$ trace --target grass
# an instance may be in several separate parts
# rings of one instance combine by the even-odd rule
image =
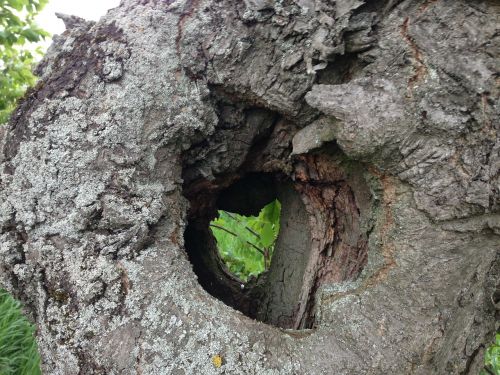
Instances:
[[[40,359],[36,342],[34,338],[35,327],[22,315],[20,303],[12,298],[6,291],[0,289],[0,375],[40,375]]]

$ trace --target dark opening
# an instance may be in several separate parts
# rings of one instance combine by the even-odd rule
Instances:
[[[293,270],[284,260],[297,262],[297,254],[303,255],[301,262],[303,266],[309,250],[309,245],[306,212],[298,194],[292,188],[291,181],[281,175],[258,173],[250,173],[229,186],[215,193],[211,204],[206,204],[203,210],[190,220],[185,235],[187,253],[200,283],[210,294],[252,318],[276,325],[289,326],[289,322],[281,324],[277,320],[283,320],[284,315],[292,316],[294,307],[293,301],[297,296],[287,301],[277,300],[276,296],[284,294],[277,289],[291,289],[291,284],[284,285],[283,281],[277,283],[274,276]],[[274,245],[274,255],[266,270],[256,277],[251,277],[246,281],[231,271],[220,255],[215,238],[210,227],[211,221],[216,218],[219,210],[246,216],[258,216],[263,207],[277,201],[281,202],[280,231]],[[277,268],[288,269],[276,273]],[[273,310],[276,317],[271,317]]]
[[[255,309],[248,294],[248,289],[242,288],[242,281],[229,270],[219,254],[216,240],[210,228],[210,222],[218,216],[218,210],[223,210],[247,216],[256,216],[264,206],[277,198],[271,178],[266,175],[254,175],[243,178],[227,188],[208,194],[199,194],[200,204],[194,203],[193,209],[197,209],[195,216],[190,219],[185,235],[186,248],[194,270],[202,287],[212,295],[227,304],[255,319]],[[265,189],[270,184],[271,188]]]
[[[241,126],[228,132],[224,127],[205,143],[198,144],[184,154],[184,194],[190,204],[188,223],[185,233],[185,248],[200,284],[208,293],[251,318],[279,327],[296,329],[313,328],[316,323],[316,295],[323,285],[356,279],[366,263],[367,238],[373,223],[365,216],[373,211],[370,207],[370,191],[364,180],[362,166],[346,159],[333,144],[314,154],[290,156],[291,130],[285,122],[275,123],[275,117],[258,110],[246,110]],[[280,227],[271,260],[264,272],[248,278],[232,269],[219,253],[216,240],[210,226],[220,210],[246,216],[257,216],[262,208],[275,200],[281,203]],[[247,133],[258,128],[251,120],[257,115],[262,128],[267,122],[272,130],[261,136],[249,137]]]

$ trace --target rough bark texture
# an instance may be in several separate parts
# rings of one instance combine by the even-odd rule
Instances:
[[[485,346],[497,327],[500,230],[500,118],[498,78],[500,45],[498,30],[500,7],[497,1],[435,0],[410,1],[316,0],[187,0],[183,1],[125,0],[96,24],[73,19],[38,68],[42,80],[21,102],[8,127],[0,130],[0,284],[25,302],[29,314],[36,323],[45,374],[477,374]],[[287,327],[313,327],[303,331],[284,330],[253,320],[212,297],[199,284],[184,247],[184,230],[212,216],[222,191],[250,173],[266,173],[283,180],[300,200],[292,199],[284,220],[289,220],[297,208],[297,228],[282,236],[276,262],[259,287],[268,293],[253,313],[264,321]],[[287,283],[280,285],[274,269],[301,271]],[[286,249],[293,249],[296,234],[303,260],[287,261]],[[216,354],[224,358],[222,368],[216,368],[211,360]]]

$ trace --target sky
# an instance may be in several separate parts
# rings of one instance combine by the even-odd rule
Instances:
[[[36,19],[37,24],[52,34],[60,34],[65,30],[63,22],[55,16],[55,12],[73,15],[75,15],[88,20],[97,20],[102,16],[106,14],[107,10],[119,6],[120,0],[49,0],[49,2]],[[50,45],[50,40],[46,42]]]

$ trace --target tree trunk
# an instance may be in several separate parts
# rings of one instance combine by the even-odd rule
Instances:
[[[39,67],[40,82],[21,102],[6,129],[0,129],[0,284],[20,298],[38,327],[38,338],[45,374],[476,374],[481,367],[484,348],[498,326],[500,222],[500,117],[498,77],[500,7],[497,1],[439,0],[404,1],[322,0],[178,0],[125,0],[97,23],[67,18],[68,31],[57,38]],[[282,228],[270,271],[244,285],[229,275],[217,255],[208,224],[220,208],[252,214],[278,196],[283,202]]]

